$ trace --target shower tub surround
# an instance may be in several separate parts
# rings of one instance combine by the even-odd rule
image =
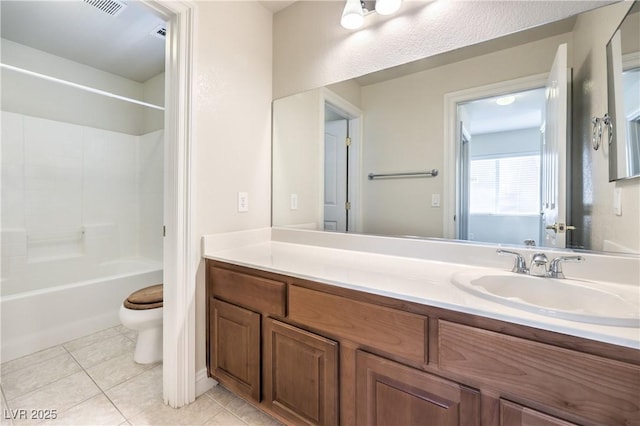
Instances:
[[[142,287],[162,282],[163,134],[159,131],[139,136],[131,135],[2,111],[2,266],[1,271],[2,357],[4,361],[118,324],[118,312],[121,301],[130,293]]]

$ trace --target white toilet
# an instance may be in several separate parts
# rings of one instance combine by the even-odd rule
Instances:
[[[125,300],[121,306],[119,314],[120,320],[123,326],[138,332],[137,341],[134,356],[134,362],[141,364],[147,364],[162,361],[163,292],[163,285],[159,284],[141,289],[133,293]]]

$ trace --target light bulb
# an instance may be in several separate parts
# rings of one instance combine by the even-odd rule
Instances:
[[[363,25],[364,21],[364,15],[360,1],[361,0],[347,0],[345,7],[342,14],[341,20],[341,24],[344,28],[349,29],[355,29],[359,28]]]
[[[401,7],[402,0],[376,0],[375,5],[375,9],[378,14],[383,15],[389,15],[397,11]]]
[[[505,96],[497,99],[496,102],[498,105],[503,106],[509,105],[513,103],[516,99],[515,96],[511,95],[507,96]]]

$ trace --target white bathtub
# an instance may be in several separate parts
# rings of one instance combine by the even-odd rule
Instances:
[[[1,331],[1,362],[6,361],[98,331],[119,324],[118,313],[120,304],[131,292],[146,286],[162,283],[163,275],[161,262],[147,259],[128,259],[100,263],[93,271],[93,278],[89,279],[84,271],[76,272],[74,281],[66,272],[64,278],[69,284],[56,285],[52,287],[16,292],[17,283],[3,279],[3,295],[0,299]],[[56,270],[60,271],[55,262],[50,262],[49,268],[51,282],[59,284],[61,276],[55,276]],[[37,265],[44,268],[48,265]]]

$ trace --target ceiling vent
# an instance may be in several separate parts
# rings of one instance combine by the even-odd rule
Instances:
[[[151,32],[151,34],[159,38],[164,40],[166,37],[167,30],[165,25],[161,24],[155,28]]]
[[[84,2],[114,17],[119,15],[128,5],[116,0],[84,0]]]

